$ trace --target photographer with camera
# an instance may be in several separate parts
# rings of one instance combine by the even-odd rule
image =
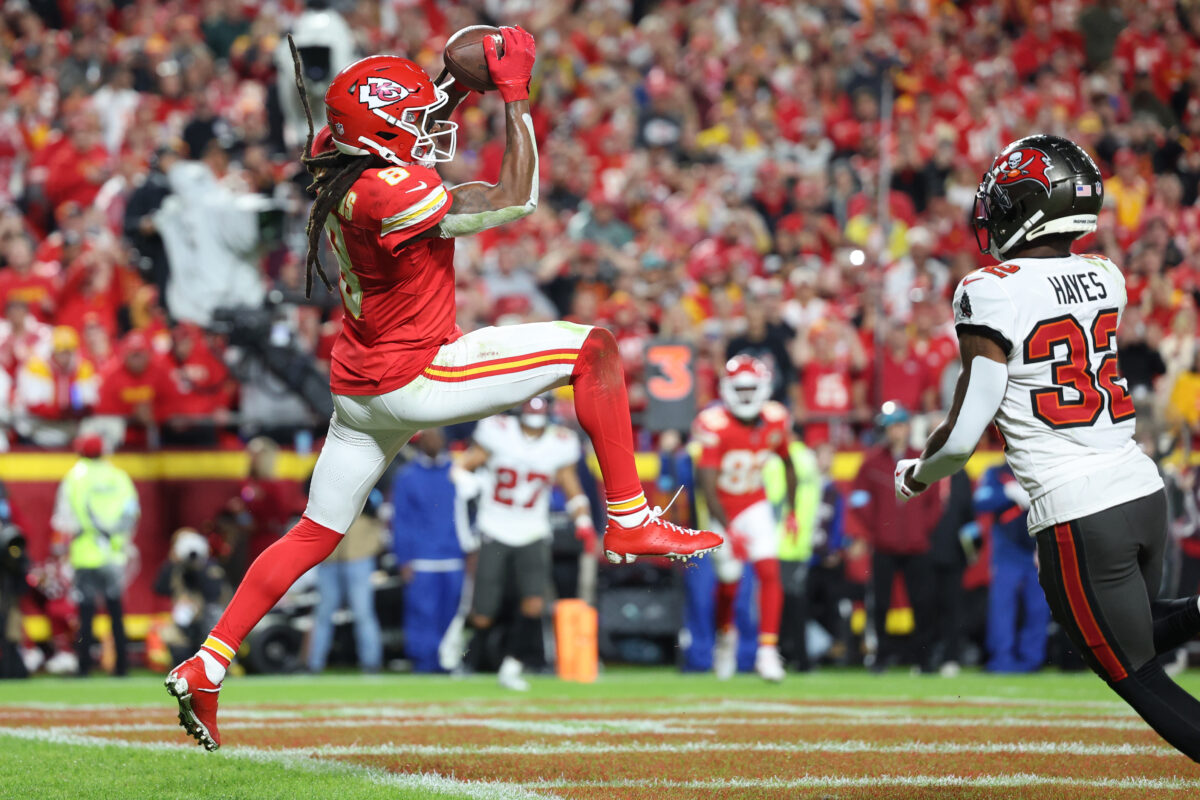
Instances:
[[[121,598],[129,578],[136,570],[136,552],[132,540],[140,514],[140,505],[137,492],[129,475],[104,457],[104,442],[98,434],[87,434],[76,438],[75,448],[80,458],[60,483],[51,524],[55,530],[73,537],[69,547],[69,559],[74,572],[79,614],[79,638],[76,644],[80,676],[87,676],[92,664],[93,625],[97,597],[103,597],[110,618],[116,654],[115,674],[122,677],[128,670],[127,647]]]
[[[174,535],[168,560],[163,565],[154,583],[154,593],[172,600],[171,623],[161,634],[170,651],[173,662],[185,658],[202,644],[208,631],[219,616],[228,594],[224,571],[210,556],[209,540],[192,528],[180,528]]]

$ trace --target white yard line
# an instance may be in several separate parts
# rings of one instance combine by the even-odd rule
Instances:
[[[1163,746],[1120,744],[1111,745],[1045,741],[1012,743],[938,742],[911,741],[887,745],[864,741],[827,740],[801,743],[765,742],[727,742],[705,741],[674,744],[648,743],[599,744],[576,741],[564,741],[552,744],[489,745],[467,746],[414,744],[406,742],[392,742],[375,745],[331,745],[317,744],[303,748],[270,748],[269,752],[289,753],[294,755],[347,756],[532,756],[719,753],[740,752],[773,753],[803,753],[957,755],[961,754],[1048,755],[1123,757],[1135,756],[1170,757],[1179,755],[1175,749]]]
[[[1046,776],[1035,774],[1020,774],[972,776],[889,775],[854,777],[822,776],[806,776],[798,778],[727,779],[673,781],[661,779],[629,779],[605,781],[554,780],[527,782],[518,785],[533,789],[597,788],[616,789],[695,789],[710,790],[733,789],[799,789],[872,787],[881,785],[929,788],[1019,788],[1034,786],[1055,786],[1128,790],[1175,790],[1179,791],[1200,789],[1200,781],[1191,779],[1160,778],[1093,779]]]
[[[682,716],[672,717],[652,715],[643,718],[549,719],[515,719],[507,717],[428,716],[414,717],[365,716],[360,718],[240,719],[235,715],[221,718],[222,730],[257,730],[439,727],[478,728],[534,734],[566,736],[611,733],[677,735],[714,734],[719,727],[740,727],[831,724],[848,724],[888,727],[902,726],[940,728],[1011,728],[1018,727],[1105,730],[1142,730],[1147,728],[1141,719],[1049,716],[923,716],[904,714],[842,712],[833,709],[815,713],[749,717],[741,716]],[[83,726],[65,726],[83,733],[175,730],[176,725],[165,723],[115,723]]]
[[[863,740],[831,740],[800,742],[721,742],[708,740],[676,743],[639,742],[619,743],[591,743],[580,741],[470,746],[420,745],[404,742],[392,742],[375,745],[341,745],[317,744],[304,748],[256,748],[264,752],[302,755],[316,753],[323,755],[414,755],[427,756],[480,755],[533,755],[671,753],[737,752],[819,753],[1009,754],[1027,754],[1087,756],[1173,756],[1177,751],[1167,746],[1044,741],[1022,742],[927,742],[916,740],[890,744],[882,744]],[[141,732],[176,732],[179,726],[159,723],[131,723],[118,725],[62,726],[46,729],[85,740],[119,745],[173,748],[191,746],[174,743],[132,741],[93,735],[108,733]],[[489,727],[501,730],[526,730],[510,720],[457,720],[413,721],[390,723],[387,727],[412,727],[425,724],[453,727]],[[379,723],[371,720],[337,720],[306,724],[282,723],[269,726],[253,724],[226,724],[223,729],[300,728],[310,729],[364,727]],[[599,732],[656,733],[660,731],[644,729],[617,730],[610,726],[600,732],[585,727],[561,725],[550,730],[553,735],[576,736]],[[24,736],[38,728],[7,728],[0,725],[0,734]],[[693,728],[685,732],[691,734],[699,731]]]
[[[473,800],[563,800],[556,795],[510,783],[487,781],[461,781],[435,774],[399,774],[379,769],[313,757],[314,749],[273,750],[242,746],[221,750],[210,754],[201,752],[196,745],[188,743],[131,742],[82,736],[70,729],[60,728],[0,728],[0,735],[58,745],[93,747],[110,747],[191,755],[210,759],[223,758],[245,760],[314,772],[329,772],[362,778],[380,786],[418,791],[433,796],[469,797]]]
[[[944,695],[925,698],[905,697],[878,698],[881,704],[878,708],[917,708],[953,711],[955,707],[1075,708],[1100,710],[1119,715],[1133,713],[1123,702],[991,696],[956,696]],[[435,703],[422,703],[399,701],[388,703],[349,703],[323,708],[318,704],[305,704],[305,710],[277,709],[255,709],[254,706],[289,705],[282,701],[238,701],[245,715],[260,715],[264,718],[283,718],[317,714],[323,716],[380,714],[397,716],[419,714],[426,709],[469,708],[478,706],[474,700],[447,700]],[[809,699],[801,697],[775,700],[733,699],[717,702],[697,695],[697,703],[687,702],[688,694],[656,699],[669,701],[657,709],[678,712],[696,709],[746,709],[757,706],[798,709],[835,707],[843,709],[867,706],[876,698],[832,695]],[[115,703],[21,702],[17,703],[0,703],[0,714],[24,711],[67,711],[71,710],[116,711],[138,708],[152,708],[163,704],[157,702]],[[570,707],[574,713],[603,713],[611,711],[644,711],[645,702],[656,697],[636,701],[572,701]],[[494,706],[506,706],[523,713],[562,713],[562,705],[497,699],[487,701]]]

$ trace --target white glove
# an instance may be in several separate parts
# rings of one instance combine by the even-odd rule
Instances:
[[[1004,482],[1003,489],[1005,497],[1023,510],[1029,509],[1031,502],[1030,496],[1016,480]]]
[[[914,469],[919,462],[919,459],[902,459],[897,463],[894,474],[895,478],[895,490],[897,499],[904,502],[920,494],[922,490],[914,490],[907,485],[905,480],[906,476],[910,469]]]

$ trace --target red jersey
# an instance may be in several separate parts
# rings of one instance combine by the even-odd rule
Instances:
[[[905,353],[898,357],[889,349],[885,350],[879,358],[882,364],[880,385],[876,388],[878,404],[888,401],[894,401],[907,408],[917,411],[923,409],[925,392],[932,385],[936,385],[931,371],[924,360],[910,347]]]
[[[53,320],[57,288],[52,278],[32,272],[18,273],[14,268],[0,269],[0,309],[6,306],[10,300],[21,300],[27,303],[31,312],[39,321],[46,322]]]
[[[436,171],[418,165],[366,169],[326,221],[326,230],[340,269],[339,285],[345,310],[343,327],[331,353],[331,388],[334,393],[348,395],[378,395],[408,384],[431,363],[439,347],[460,338],[462,332],[455,323],[455,287],[453,267],[454,240],[435,237],[412,241],[416,235],[438,224],[451,207],[451,198]]]
[[[698,467],[718,469],[717,485],[718,497],[730,520],[755,503],[767,499],[763,483],[763,468],[773,454],[787,459],[790,442],[789,413],[782,404],[770,400],[764,406],[755,424],[747,424],[731,414],[724,406],[714,406],[698,414],[693,429],[693,439],[701,446]]]
[[[99,373],[99,394],[95,409],[96,414],[131,417],[139,405],[147,404],[152,408],[156,421],[162,421],[165,417],[163,402],[171,390],[169,373],[159,361],[153,361],[147,369],[138,376],[127,369],[122,358],[118,355],[111,358]]]

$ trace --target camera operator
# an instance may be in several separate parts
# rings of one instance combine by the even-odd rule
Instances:
[[[192,528],[181,528],[174,534],[169,557],[160,570],[153,587],[155,593],[172,600],[171,623],[163,632],[163,638],[171,652],[172,661],[182,660],[199,648],[223,607],[226,593],[225,572],[210,556],[209,544],[206,538]]]
[[[191,153],[189,159],[172,164],[166,174],[170,191],[152,220],[161,237],[170,268],[165,300],[172,318],[210,325],[213,310],[222,306],[261,307],[267,290],[259,265],[259,256],[264,243],[263,229],[270,226],[269,215],[278,214],[278,205],[272,198],[253,192],[230,166],[229,149],[216,137],[206,143],[202,153]]]

